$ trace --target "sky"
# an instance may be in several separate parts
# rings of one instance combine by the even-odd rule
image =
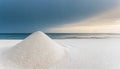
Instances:
[[[120,7],[115,7],[113,8],[98,14],[85,19],[84,20],[80,20],[72,22],[68,24],[63,24],[49,29],[46,31],[53,32],[57,32],[58,30],[58,33],[120,33]]]
[[[120,32],[120,28],[119,30],[120,24],[119,26],[120,20],[119,6],[120,2],[119,0],[0,0],[0,33],[29,33],[37,31],[49,32],[56,33],[79,33],[83,32],[84,33],[88,32],[92,33],[101,32],[118,32],[116,33]]]

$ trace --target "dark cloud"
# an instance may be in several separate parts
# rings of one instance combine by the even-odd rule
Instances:
[[[91,15],[99,12],[105,10],[103,9],[109,8],[114,5],[117,4],[117,1],[109,0],[1,0],[0,3],[0,32],[31,32],[37,30],[42,30],[46,29],[50,27],[55,27],[53,26],[63,24],[61,23],[65,21],[68,22],[77,19],[83,19]],[[4,29],[6,30],[3,30]]]

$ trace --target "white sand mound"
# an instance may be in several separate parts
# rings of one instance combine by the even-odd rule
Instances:
[[[48,37],[48,36],[43,33],[39,31],[37,32],[36,32],[31,35],[21,42],[15,46],[7,50],[2,54],[3,56],[2,61],[3,59],[2,65],[3,63],[2,67],[6,67],[2,69],[48,69],[48,67],[55,63],[64,57],[64,49],[63,47],[59,45]]]
[[[72,39],[64,40],[66,39],[60,40],[59,39],[59,43],[64,46],[64,48],[53,41],[47,36],[44,33],[40,32],[36,32],[34,33],[20,43],[15,46],[9,47],[11,48],[6,48],[4,49],[0,48],[0,69],[120,69],[120,38],[119,40],[113,39],[87,39],[83,40],[79,39]],[[2,54],[1,52],[2,50]]]

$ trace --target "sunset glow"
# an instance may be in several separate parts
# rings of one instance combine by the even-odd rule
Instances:
[[[82,21],[73,22],[69,24],[66,24],[59,26],[54,27],[47,30],[47,31],[52,32],[61,33],[59,32],[69,33],[73,32],[71,33],[78,33],[76,32],[81,33],[120,33],[120,8],[118,7],[116,8],[114,8],[98,14],[99,15],[95,15],[89,18]]]

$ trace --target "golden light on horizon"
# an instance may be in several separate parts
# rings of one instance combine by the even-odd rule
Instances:
[[[66,24],[59,26],[55,26],[57,27],[50,28],[47,30],[45,31],[60,33],[120,33],[120,7],[116,7],[116,8],[111,9],[101,13],[93,16],[93,17],[88,18],[82,21],[71,22],[70,24]]]

